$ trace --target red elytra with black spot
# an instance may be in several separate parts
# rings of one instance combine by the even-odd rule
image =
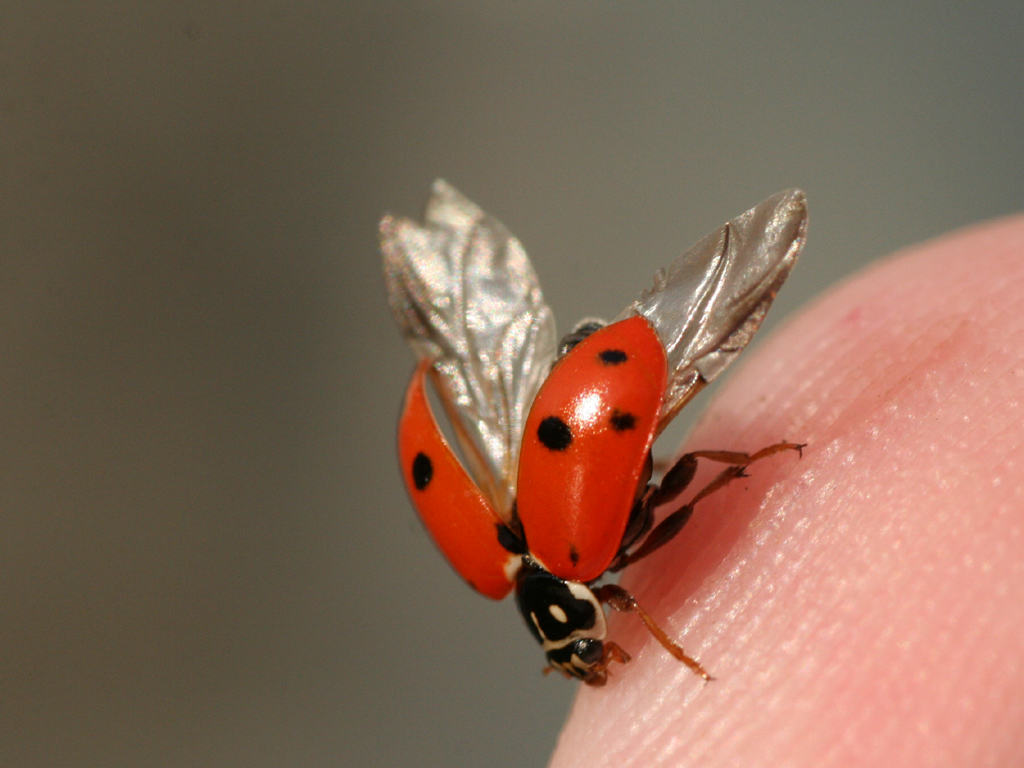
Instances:
[[[431,365],[425,362],[418,366],[409,385],[399,426],[399,453],[403,476],[410,494],[429,533],[456,571],[479,592],[494,599],[503,599],[512,587],[508,565],[515,559],[499,542],[496,529],[505,525],[461,464],[442,433],[434,417],[425,393],[425,376]]]
[[[667,378],[666,355],[657,335],[646,319],[636,316],[605,327],[586,338],[557,363],[539,391],[528,416],[521,449],[517,488],[518,513],[531,555],[551,573],[563,579],[584,582],[596,579],[607,569],[618,552],[635,499],[636,492],[656,431]]]

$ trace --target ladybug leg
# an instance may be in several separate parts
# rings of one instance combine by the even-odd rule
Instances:
[[[649,531],[653,525],[654,519],[653,511],[654,507],[648,500],[649,495],[657,490],[657,486],[649,484],[655,464],[649,452],[637,491],[634,505],[631,511],[627,526],[621,541],[619,551],[620,555]]]
[[[695,475],[698,464],[697,460],[698,456],[694,452],[683,455],[673,466],[666,471],[659,486],[655,486],[654,492],[650,494],[647,500],[652,509],[675,499],[681,492],[687,488]]]
[[[762,449],[752,454],[743,452],[706,450],[693,452],[682,457],[680,461],[690,456],[698,458],[703,458],[722,463],[746,466],[768,456],[786,450],[795,450],[802,458],[802,450],[807,444],[799,444],[787,442],[779,442]]]
[[[583,680],[586,684],[597,687],[605,685],[609,676],[608,667],[614,662],[624,664],[630,661],[630,655],[616,643],[609,641],[603,641],[603,658],[590,669],[590,674]]]
[[[767,447],[752,454],[728,451],[700,451],[684,454],[666,474],[660,486],[649,486],[643,501],[648,507],[645,513],[653,517],[653,508],[674,500],[688,485],[695,474],[698,457],[733,464],[721,472],[686,504],[662,520],[635,551],[628,553],[622,551],[609,570],[618,571],[654,552],[673,538],[691,517],[695,505],[702,499],[738,478],[746,476],[745,469],[749,464],[784,450],[795,450],[802,455],[803,444],[781,442]],[[622,549],[624,550],[633,543],[634,539]]]
[[[654,507],[645,500],[658,487],[653,485],[645,485],[645,490],[636,501],[631,511],[627,526],[622,538],[617,558],[621,558],[629,548],[651,530],[654,520]]]
[[[741,452],[704,450],[685,454],[666,472],[658,489],[651,499],[653,506],[659,506],[675,499],[691,483],[697,468],[697,458],[704,458],[709,460],[733,465],[741,469],[761,459],[784,450],[796,450],[802,457],[802,449],[806,444],[781,442],[762,449],[752,454]],[[720,474],[719,479],[725,478],[722,484],[704,489],[699,496],[704,496],[733,479],[730,475],[732,467]],[[696,503],[696,497],[690,504]]]
[[[673,538],[688,520],[697,500],[713,490],[705,489],[689,503],[664,519],[635,552],[627,553],[628,549],[646,533],[650,530],[653,524],[655,508],[676,498],[691,482],[697,468],[697,457],[693,454],[684,454],[663,477],[661,485],[646,485],[646,490],[638,500],[631,514],[618,556],[608,570],[615,572],[644,557],[659,548]]]
[[[706,486],[689,502],[668,516],[658,524],[637,549],[630,553],[621,553],[609,570],[616,572],[646,557],[670,541],[682,528],[690,518],[698,501],[737,478],[745,476],[745,466],[730,466],[724,470],[710,483]],[[650,508],[649,512],[653,517],[653,509],[661,502],[656,502]]]
[[[674,642],[638,604],[634,597],[628,592],[616,584],[607,584],[595,589],[595,595],[600,601],[621,612],[636,613],[656,640],[674,657],[703,678],[705,682],[713,679],[700,663],[686,654],[680,646]],[[612,643],[606,643],[606,648],[611,644],[617,651],[622,652],[620,648]]]
[[[603,645],[604,649],[604,657],[602,662],[606,668],[612,662],[616,662],[622,664],[628,663],[631,658],[629,654],[617,644],[611,641],[604,641]]]

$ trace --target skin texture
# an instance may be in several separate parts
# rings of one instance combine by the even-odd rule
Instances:
[[[1024,216],[957,232],[886,260],[830,291],[744,362],[685,447],[754,450],[783,438],[808,443],[803,458],[781,453],[750,467],[750,476],[704,500],[678,539],[626,572],[621,583],[716,679],[706,684],[671,657],[629,616],[612,616],[609,634],[635,657],[601,689],[581,688],[551,766],[902,766],[1016,766],[1024,764],[1024,258]],[[698,488],[714,471],[704,466],[692,488]]]

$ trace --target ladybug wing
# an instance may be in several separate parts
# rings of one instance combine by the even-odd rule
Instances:
[[[421,360],[429,361],[433,366],[440,396],[471,474],[498,514],[507,520],[511,516],[520,438],[529,407],[555,356],[556,341],[553,315],[544,301],[536,275],[520,242],[500,223],[440,179],[433,186],[422,226],[405,218],[385,216],[380,226],[386,285],[390,306],[402,333]]]
[[[641,314],[655,329],[665,348],[668,366],[668,381],[657,430],[663,429],[694,394],[720,374],[749,343],[794,264],[806,240],[807,210],[804,192],[795,189],[780,192],[706,236],[670,266],[655,275],[653,289],[643,292],[618,319]]]

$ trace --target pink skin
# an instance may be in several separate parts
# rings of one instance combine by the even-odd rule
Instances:
[[[769,766],[781,768],[804,766],[1020,766],[1024,761],[1024,215],[955,233],[884,261],[825,295],[745,362],[687,443],[692,448],[755,450],[783,438],[808,443],[803,458],[781,453],[750,467],[750,476],[700,503],[692,520],[674,542],[626,572],[622,584],[716,679],[706,684],[667,654],[630,615],[613,616],[609,635],[635,657],[627,666],[614,665],[605,689],[581,688],[551,766]]]

